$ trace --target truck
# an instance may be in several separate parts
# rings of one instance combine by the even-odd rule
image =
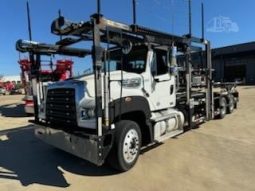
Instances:
[[[98,9],[97,13],[93,14],[88,21],[73,22],[60,16],[52,22],[51,28],[52,34],[66,36],[55,44],[49,45],[45,49],[45,44],[37,43],[32,52],[35,56],[35,68],[39,68],[41,52],[51,50],[74,55],[91,56],[93,69],[93,74],[81,76],[58,82],[48,84],[44,91],[44,96],[40,96],[40,92],[34,90],[34,98],[37,110],[33,122],[35,126],[35,136],[47,143],[99,166],[106,162],[119,171],[128,171],[136,164],[141,150],[154,144],[161,143],[172,137],[176,137],[188,130],[196,127],[200,124],[216,118],[224,118],[227,113],[232,113],[237,106],[239,95],[233,83],[214,83],[212,76],[213,71],[211,61],[211,54],[210,41],[189,35],[179,36],[152,29],[136,24],[136,20],[130,25],[118,22],[105,18]],[[77,50],[72,47],[80,42],[86,42],[92,48]],[[18,50],[23,51],[32,43],[21,41]],[[35,90],[41,83],[35,75],[33,79]],[[200,59],[193,59],[198,55]]]

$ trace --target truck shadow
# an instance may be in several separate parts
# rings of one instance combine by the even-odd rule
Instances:
[[[0,114],[5,117],[25,117],[27,116],[24,110],[24,104],[8,104],[6,105],[1,105],[0,108]]]
[[[92,164],[60,150],[53,148],[53,147],[42,142],[34,136],[34,130],[32,126],[27,126],[12,130],[0,131],[0,179],[11,179],[20,181],[23,186],[28,186],[35,183],[44,185],[60,187],[67,187],[70,185],[64,177],[64,171],[86,176],[107,176],[119,173],[106,166],[98,167]]]

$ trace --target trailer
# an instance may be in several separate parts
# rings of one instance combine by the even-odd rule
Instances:
[[[113,167],[121,171],[127,171],[134,166],[142,149],[154,144],[161,143],[172,137],[182,134],[185,130],[193,128],[204,122],[217,118],[223,118],[226,113],[231,113],[237,106],[239,96],[234,84],[215,84],[212,79],[211,53],[210,42],[202,38],[197,38],[190,35],[179,36],[147,28],[136,24],[135,10],[133,24],[129,25],[107,19],[100,12],[100,6],[98,6],[98,12],[92,15],[88,21],[82,21],[78,23],[67,20],[61,16],[52,22],[51,30],[53,34],[66,37],[52,45],[37,44],[33,46],[35,69],[40,66],[40,53],[51,50],[78,56],[82,51],[84,56],[91,56],[93,63],[93,74],[49,84],[46,89],[44,97],[39,96],[36,90],[34,98],[37,110],[34,122],[36,136],[45,142],[81,158],[89,161],[99,166],[107,162]],[[82,41],[92,42],[92,49],[75,50],[72,46]],[[19,46],[19,51],[24,51],[31,43],[22,41]],[[194,53],[201,55],[200,62],[193,61]],[[41,84],[35,75],[35,84]]]

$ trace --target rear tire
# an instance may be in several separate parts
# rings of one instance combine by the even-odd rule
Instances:
[[[225,97],[221,97],[220,100],[220,111],[219,118],[222,119],[225,117],[227,110],[227,102]]]
[[[132,168],[135,164],[138,158],[140,153],[141,143],[141,132],[139,127],[137,123],[133,121],[127,120],[123,120],[121,121],[116,123],[116,129],[114,141],[112,150],[111,150],[107,159],[108,163],[114,168],[122,172],[127,171]]]

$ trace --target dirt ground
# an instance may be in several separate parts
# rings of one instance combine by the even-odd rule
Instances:
[[[187,132],[176,138],[167,141],[161,145],[141,154],[137,164],[133,169],[128,172],[120,174],[107,166],[97,167],[83,160],[47,145],[36,138],[33,133],[33,126],[27,122],[30,118],[25,116],[22,109],[22,96],[0,96],[0,191],[21,191],[25,190],[34,191],[68,190],[101,191],[105,190],[110,191],[118,191],[122,190],[127,191],[153,191],[157,190],[186,191],[255,191],[255,185],[255,87],[251,86],[249,87],[240,87],[240,102],[236,111],[231,115],[227,115],[225,119],[221,120],[214,120],[200,126],[200,128]]]

